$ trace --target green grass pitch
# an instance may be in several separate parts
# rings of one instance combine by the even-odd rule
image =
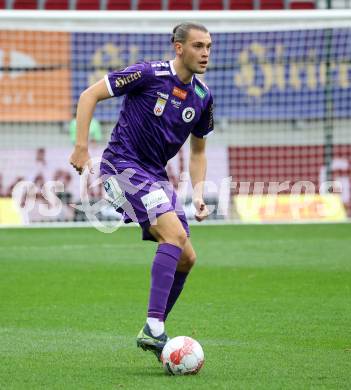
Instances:
[[[153,355],[136,348],[134,338],[144,323],[148,296],[150,265],[156,244],[141,242],[138,228],[122,228],[113,234],[104,234],[92,229],[26,229],[0,230],[0,389],[258,389],[351,389],[351,224],[330,225],[234,226],[220,226],[192,227],[192,239],[198,255],[198,261],[182,295],[168,321],[167,330],[170,335],[189,335],[199,340],[205,351],[206,363],[199,375],[190,377],[170,377],[165,375]]]

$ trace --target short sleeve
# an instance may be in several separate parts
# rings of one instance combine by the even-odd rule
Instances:
[[[138,63],[133,65],[132,65],[123,70],[119,71],[114,71],[107,74],[104,77],[106,85],[111,96],[119,96],[142,89],[147,83],[152,74],[151,67],[149,63]]]
[[[213,99],[211,93],[208,100],[208,101],[204,110],[199,120],[196,124],[192,132],[193,135],[199,138],[204,138],[208,135],[213,131],[214,124],[213,123]]]

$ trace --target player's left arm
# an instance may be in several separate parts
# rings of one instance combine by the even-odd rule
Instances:
[[[205,153],[206,145],[206,139],[196,137],[192,133],[190,143],[190,155],[189,168],[192,185],[194,190],[193,195],[193,202],[195,206],[196,210],[195,219],[200,222],[206,218],[209,214],[208,209],[203,198],[204,190],[204,184],[206,176],[207,163],[206,152]]]
[[[206,149],[206,138],[213,130],[213,99],[208,89],[207,89],[202,92],[208,96],[205,107],[199,120],[192,131],[190,146],[190,160],[189,169],[193,187],[194,189],[193,198],[193,202],[196,208],[196,212],[195,216],[196,220],[200,222],[206,218],[209,214],[209,212],[204,200],[204,184],[206,176],[207,161],[205,149]]]

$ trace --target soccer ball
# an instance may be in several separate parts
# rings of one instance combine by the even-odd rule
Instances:
[[[199,372],[204,363],[204,353],[200,344],[195,340],[186,336],[178,336],[168,341],[164,347],[161,356],[161,361],[166,372],[172,375],[180,375],[195,374]]]

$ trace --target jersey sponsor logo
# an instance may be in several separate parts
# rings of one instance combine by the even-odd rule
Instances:
[[[171,102],[174,107],[178,109],[179,109],[182,103],[182,102],[175,99],[172,99]]]
[[[204,99],[207,93],[201,88],[197,85],[195,87],[195,93],[202,99]]]
[[[191,122],[194,118],[195,116],[195,112],[194,108],[190,107],[188,107],[184,109],[182,113],[182,117],[183,121],[187,123]]]
[[[107,194],[107,199],[113,206],[116,210],[122,206],[127,200],[124,195],[122,190],[117,181],[115,177],[111,176],[104,183],[104,187]]]
[[[157,95],[161,97],[162,99],[166,99],[166,101],[169,97],[169,94],[164,93],[160,92],[157,92]]]
[[[155,72],[155,76],[163,76],[170,75],[170,72],[168,70],[164,70],[160,71],[156,70]]]
[[[163,189],[159,189],[154,191],[153,191],[141,197],[142,202],[146,210],[148,211],[153,208],[162,204],[170,202],[164,190]]]
[[[181,100],[185,100],[187,97],[187,91],[185,91],[177,87],[174,87],[172,93],[175,96],[181,99]]]
[[[141,71],[137,71],[137,72],[130,74],[127,76],[122,77],[118,77],[115,81],[115,84],[117,88],[121,88],[126,85],[133,81],[134,81],[142,77],[142,73]]]
[[[157,100],[157,101],[154,108],[154,114],[157,116],[161,116],[163,113],[165,106],[167,102],[167,100],[160,97]]]

